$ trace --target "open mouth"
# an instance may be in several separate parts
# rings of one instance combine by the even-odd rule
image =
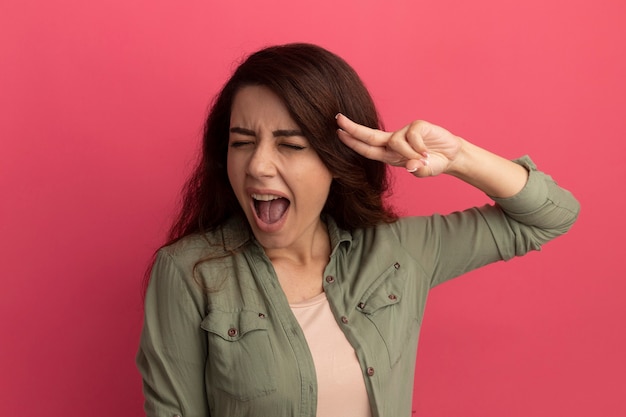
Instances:
[[[278,222],[285,214],[290,204],[290,200],[279,196],[268,194],[252,194],[252,196],[257,217],[263,222],[267,224],[272,224]]]

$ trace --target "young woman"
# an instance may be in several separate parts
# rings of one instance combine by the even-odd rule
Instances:
[[[442,128],[423,121],[414,122],[396,132],[381,131],[373,102],[356,73],[339,57],[319,47],[306,44],[291,44],[267,48],[250,55],[237,69],[216,98],[206,123],[201,159],[184,192],[184,204],[167,243],[156,256],[145,299],[145,319],[137,361],[143,380],[147,416],[410,416],[417,341],[427,295],[431,287],[483,265],[522,255],[569,230],[580,209],[576,200],[525,157],[511,162],[480,148]],[[446,215],[398,218],[382,199],[387,188],[387,164],[405,167],[416,178],[449,174],[483,191],[493,199],[495,204]]]

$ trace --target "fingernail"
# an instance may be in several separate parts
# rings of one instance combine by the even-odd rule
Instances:
[[[338,118],[341,114],[342,113],[338,113],[335,115],[335,119],[339,119]]]
[[[407,172],[411,173],[416,172],[418,168],[410,168],[412,169],[407,168],[407,170],[406,168]]]

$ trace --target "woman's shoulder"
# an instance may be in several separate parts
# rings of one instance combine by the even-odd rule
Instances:
[[[201,233],[195,233],[184,237],[172,243],[161,248],[159,252],[172,258],[178,263],[183,263],[196,262],[200,259],[211,258],[222,258],[232,253],[241,247],[250,240],[250,233],[245,223],[235,218],[229,220],[214,230]]]
[[[416,236],[425,234],[433,220],[438,215],[432,215],[428,216],[408,216],[400,217],[394,221],[389,223],[381,223],[372,227],[359,228],[351,232],[352,247],[362,245],[365,247],[370,247],[374,245],[382,247],[397,248],[397,245],[403,245],[407,235]]]
[[[418,216],[414,215],[410,216],[400,216],[395,221],[387,223],[381,223],[372,228],[368,228],[360,229],[360,232],[364,234],[376,235],[393,234],[397,234],[398,230],[424,226],[433,220],[432,219],[440,216],[437,214],[432,214],[427,216],[423,215]]]

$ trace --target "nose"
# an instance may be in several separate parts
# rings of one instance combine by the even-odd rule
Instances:
[[[251,155],[247,167],[247,173],[252,176],[258,178],[275,176],[276,172],[275,157],[273,148],[268,143],[264,143],[261,141],[262,143],[258,144]]]

